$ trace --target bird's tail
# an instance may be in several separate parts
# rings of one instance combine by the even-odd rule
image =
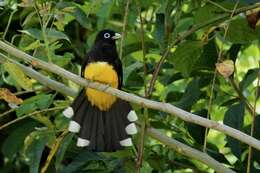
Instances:
[[[137,133],[137,129],[134,123],[137,119],[137,115],[128,102],[118,99],[117,100],[108,111],[100,111],[97,107],[92,105],[88,100],[84,89],[83,89],[70,107],[68,107],[63,113],[65,117],[72,118],[69,125],[69,131],[75,133],[79,133],[78,137],[77,146],[82,147],[89,147],[90,150],[97,151],[115,151],[132,145],[131,135]]]

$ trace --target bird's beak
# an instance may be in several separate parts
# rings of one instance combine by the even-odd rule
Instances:
[[[121,38],[121,34],[117,33],[116,32],[114,36],[112,36],[113,41],[114,40],[118,40],[117,39]]]

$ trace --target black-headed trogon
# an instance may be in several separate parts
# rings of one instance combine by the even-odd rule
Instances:
[[[134,123],[137,119],[137,115],[128,102],[122,100],[104,92],[89,88],[83,88],[73,102],[72,105],[63,111],[64,117],[72,118],[68,128],[70,132],[79,133],[77,141],[77,146],[82,147],[87,147],[91,150],[96,151],[115,151],[123,148],[124,147],[132,146],[132,142],[131,135],[137,133],[137,129]],[[120,38],[120,34],[114,32],[114,31],[106,29],[99,32],[97,35],[93,46],[86,56],[82,64],[81,72],[81,76],[87,79],[110,85],[112,87],[121,89],[123,80],[123,76],[122,65],[117,53],[116,46],[116,40]]]

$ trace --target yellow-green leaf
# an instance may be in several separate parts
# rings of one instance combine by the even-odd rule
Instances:
[[[19,86],[26,90],[32,90],[32,82],[24,73],[18,66],[12,63],[8,62],[4,63],[4,65],[5,70],[11,75],[11,76]]]

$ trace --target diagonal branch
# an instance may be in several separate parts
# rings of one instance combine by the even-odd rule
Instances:
[[[141,106],[165,112],[175,116],[187,122],[197,124],[205,127],[214,129],[230,136],[251,146],[259,150],[260,150],[260,141],[238,130],[218,122],[207,119],[183,110],[179,108],[168,103],[164,103],[143,98],[139,96],[122,91],[97,82],[92,82],[82,78],[81,77],[66,70],[54,64],[48,63],[41,60],[35,58],[7,44],[0,40],[0,49],[5,51],[19,59],[31,64],[32,65],[46,70],[54,73],[72,81],[82,86],[96,89],[100,91],[103,91],[110,94],[127,101],[137,104]]]
[[[148,91],[148,95],[152,95],[151,94],[153,91],[156,80],[159,73],[162,65],[168,56],[170,52],[171,48],[178,44],[183,40],[195,32],[204,27],[209,26],[215,23],[224,21],[226,19],[230,18],[230,13],[226,13],[217,17],[204,22],[193,26],[192,28],[184,33],[180,36],[176,38],[176,40],[171,44],[170,44],[164,52],[159,61],[156,65],[155,69],[153,73],[152,79],[151,79]],[[260,4],[256,4],[249,6],[240,8],[234,11],[233,16],[234,18],[234,16],[249,10],[255,9],[260,7]]]
[[[181,154],[193,158],[202,162],[215,170],[217,170],[224,173],[234,173],[233,171],[227,168],[217,161],[205,153],[199,151],[193,148],[178,141],[164,135],[159,132],[155,129],[149,127],[147,132],[150,136],[164,144],[175,150]],[[13,63],[17,65],[29,76],[35,79],[44,85],[57,91],[63,93],[65,89],[67,92],[64,94],[69,96],[76,97],[78,93],[74,90],[64,85],[62,89],[60,86],[64,84],[62,84],[58,82],[48,78],[33,69],[22,64],[14,60],[9,60]],[[4,61],[6,57],[0,55],[0,63],[4,63]],[[51,160],[53,156],[53,153],[49,153],[51,154],[47,157]],[[43,168],[47,170],[48,164],[46,164],[47,166]],[[54,148],[53,152],[56,152],[56,148]],[[67,131],[62,132],[67,134]],[[29,116],[25,116],[26,119]]]

